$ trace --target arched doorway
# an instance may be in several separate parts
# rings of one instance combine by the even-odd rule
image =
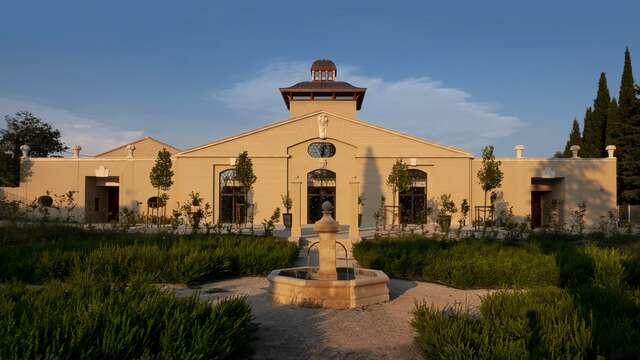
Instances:
[[[336,198],[336,174],[332,171],[324,169],[318,169],[307,173],[307,206],[308,210],[307,215],[307,222],[311,224],[319,220],[322,216],[322,204],[326,201],[333,203],[333,208],[332,215],[335,220]]]
[[[426,222],[427,176],[425,172],[415,169],[410,169],[409,173],[412,182],[411,187],[407,190],[399,193],[400,217],[401,223],[408,224],[422,224]]]
[[[219,221],[223,223],[244,223],[246,218],[247,208],[246,209],[245,195],[236,178],[236,174],[234,169],[229,169],[220,173],[220,204]]]

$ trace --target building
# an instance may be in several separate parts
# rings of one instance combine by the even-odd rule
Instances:
[[[358,119],[358,112],[364,104],[366,90],[338,80],[337,68],[331,60],[317,60],[311,67],[311,79],[279,90],[290,115],[287,119],[186,150],[182,150],[148,137],[94,156],[79,156],[80,147],[75,145],[70,158],[30,158],[25,146],[20,187],[1,189],[8,198],[30,202],[53,193],[61,194],[70,190],[77,191],[78,208],[77,217],[85,221],[100,222],[117,220],[121,209],[140,203],[144,214],[149,199],[157,195],[148,178],[158,151],[164,148],[172,154],[175,174],[173,186],[169,192],[170,204],[186,200],[190,192],[195,191],[212,204],[214,221],[229,223],[246,220],[246,207],[239,205],[247,202],[234,177],[233,165],[239,153],[248,151],[258,179],[248,196],[256,222],[269,217],[276,207],[282,207],[281,196],[288,193],[293,201],[293,238],[300,236],[300,224],[310,224],[319,219],[321,202],[328,200],[335,204],[335,217],[341,224],[356,224],[361,213],[363,226],[374,226],[383,195],[389,207],[394,197],[385,181],[393,165],[399,158],[409,165],[413,182],[412,189],[399,194],[400,216],[404,223],[420,223],[424,221],[427,207],[436,208],[440,194],[450,193],[458,207],[464,198],[471,204],[473,218],[475,207],[484,205],[484,195],[476,176],[483,162],[466,151],[381,127]],[[578,158],[577,149],[573,159],[525,158],[522,147],[518,144],[514,158],[499,158],[504,177],[495,206],[504,210],[511,208],[516,218],[530,217],[534,227],[556,222],[569,222],[569,215],[582,201],[587,204],[587,222],[593,223],[616,207],[616,160],[610,147],[609,157],[602,159]],[[357,227],[351,225],[351,237],[358,237]],[[430,114],[425,114],[425,126]]]

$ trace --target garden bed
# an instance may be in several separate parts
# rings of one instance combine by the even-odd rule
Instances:
[[[187,359],[204,358],[208,359],[247,358],[253,353],[251,341],[255,335],[256,328],[249,305],[244,298],[227,298],[212,305],[200,301],[194,296],[180,300],[173,295],[148,286],[118,286],[111,284],[98,284],[75,277],[66,283],[51,282],[36,288],[16,283],[0,284],[0,359],[48,358],[53,359],[131,359],[135,358],[156,359]]]
[[[184,283],[191,285],[232,276],[265,275],[274,269],[292,266],[298,254],[298,248],[293,244],[273,238],[230,235],[210,235],[134,234],[115,232],[92,231],[53,225],[47,226],[43,225],[11,229],[17,233],[0,248],[0,281],[16,280],[31,283],[41,283],[48,280],[64,280],[73,274],[84,273],[107,282],[127,282],[140,279],[145,282]]]

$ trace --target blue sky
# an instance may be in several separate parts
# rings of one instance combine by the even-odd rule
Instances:
[[[2,1],[0,12],[0,116],[26,108],[59,127],[68,143],[80,143],[89,155],[147,134],[183,148],[190,147],[287,117],[277,89],[308,78],[308,65],[316,58],[331,58],[338,64],[339,78],[368,89],[360,116],[364,120],[476,152],[485,144],[494,144],[499,155],[511,156],[515,144],[524,143],[526,156],[548,156],[564,146],[573,116],[581,119],[586,106],[592,104],[600,71],[607,72],[611,93],[617,97],[625,45],[630,47],[637,71],[640,66],[640,28],[637,24],[639,1],[510,1],[366,2],[325,0],[321,2],[249,1],[222,2],[206,1]]]

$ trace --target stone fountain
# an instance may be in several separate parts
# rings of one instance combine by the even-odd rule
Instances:
[[[274,270],[268,275],[270,293],[274,302],[279,303],[342,309],[347,308],[354,308],[389,301],[388,278],[384,272],[376,270],[359,268],[337,268],[336,263],[336,236],[339,229],[339,223],[334,220],[331,215],[332,205],[329,201],[322,205],[323,217],[315,223],[314,227],[319,236],[318,248],[319,258],[319,267],[309,266]]]

